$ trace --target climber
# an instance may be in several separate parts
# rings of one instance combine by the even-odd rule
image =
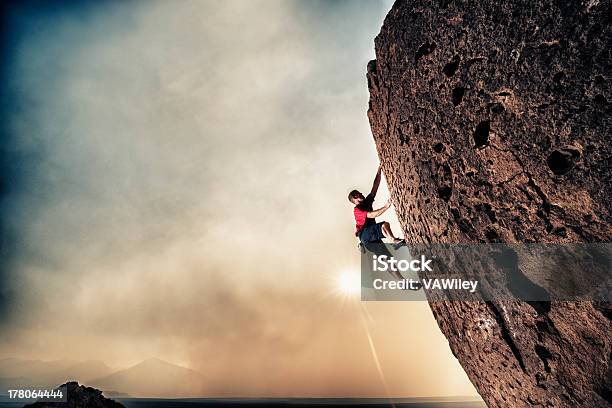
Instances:
[[[362,193],[357,190],[350,191],[348,198],[350,202],[355,204],[354,210],[354,214],[356,222],[356,232],[355,234],[363,245],[378,243],[382,243],[382,237],[386,238],[392,241],[393,246],[396,250],[405,244],[405,240],[395,237],[388,222],[376,222],[375,217],[382,215],[392,204],[390,198],[383,207],[373,210],[373,204],[381,179],[381,172],[382,168],[379,166],[372,188],[367,197],[364,197]]]

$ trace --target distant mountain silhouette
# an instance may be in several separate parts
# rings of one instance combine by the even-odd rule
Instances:
[[[3,378],[25,378],[36,382],[31,385],[46,385],[49,380],[57,373],[77,363],[76,361],[68,360],[43,361],[39,360],[31,360],[15,358],[0,359],[0,376]]]
[[[74,381],[101,389],[109,395],[116,396],[175,397],[199,396],[203,395],[205,382],[202,374],[194,370],[176,365],[156,358],[147,359],[131,367],[115,371],[103,362],[96,360],[79,361],[67,360],[45,361],[14,358],[0,359],[0,389],[29,388],[35,387],[52,389],[58,385],[70,381]]]
[[[112,369],[102,361],[96,360],[87,360],[72,365],[60,371],[54,375],[62,377],[61,383],[67,380],[76,380],[87,384],[92,379],[110,375],[114,370]]]
[[[15,358],[0,359],[0,388],[7,389],[11,387],[54,387],[69,380],[77,380],[82,382],[108,375],[114,371],[103,362],[94,360],[86,361],[61,360],[51,361],[31,360]]]
[[[150,358],[129,368],[119,371],[104,377],[88,381],[88,385],[104,390],[111,390],[115,392],[127,393],[131,396],[156,397],[176,397],[199,396],[203,395],[205,382],[202,374],[194,370],[178,366],[156,358]]]

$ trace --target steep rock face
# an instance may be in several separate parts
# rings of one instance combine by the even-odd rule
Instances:
[[[429,1],[396,1],[375,41],[376,59],[368,64],[368,84],[371,94],[368,115],[378,151],[405,235],[410,242],[610,242],[611,168],[610,128],[611,121],[612,13],[610,0],[572,1]],[[430,302],[431,309],[452,350],[487,404],[492,407],[552,406],[561,407],[605,407],[611,405],[611,367],[612,329],[610,304],[590,302],[556,302],[538,304],[515,301],[486,302]]]

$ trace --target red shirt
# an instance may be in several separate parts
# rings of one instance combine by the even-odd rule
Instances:
[[[364,227],[367,220],[367,215],[368,211],[360,209],[356,207],[354,209],[354,215],[356,223],[356,235],[360,234],[359,233]]]
[[[356,223],[356,237],[366,226],[377,223],[374,218],[367,218],[367,213],[373,210],[373,204],[374,198],[372,195],[368,195],[359,205],[355,206],[354,211],[354,215]]]

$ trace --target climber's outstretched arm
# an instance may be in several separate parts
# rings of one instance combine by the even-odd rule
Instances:
[[[371,211],[367,213],[367,218],[375,218],[383,214],[392,204],[390,198],[385,205],[379,209]]]
[[[382,168],[383,167],[379,166],[377,173],[375,177],[371,191],[369,195],[370,195],[373,197],[375,197],[381,180],[381,172]]]

